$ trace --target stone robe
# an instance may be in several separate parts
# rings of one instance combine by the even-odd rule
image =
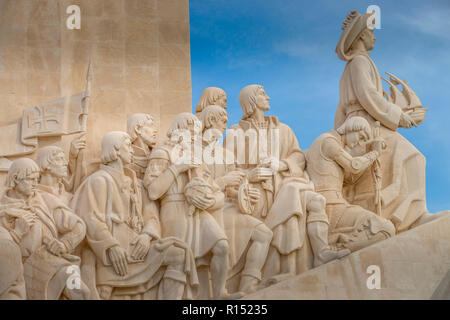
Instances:
[[[96,271],[95,280],[97,288],[101,286],[113,287],[112,298],[136,298],[153,299],[158,298],[158,287],[165,273],[164,257],[170,245],[161,251],[156,248],[155,244],[160,244],[169,241],[172,245],[180,247],[186,250],[186,259],[185,272],[187,276],[187,289],[185,293],[198,284],[192,257],[189,250],[184,243],[175,239],[161,239],[161,232],[158,213],[153,206],[143,204],[143,197],[141,186],[132,170],[125,169],[126,175],[108,165],[102,165],[99,170],[87,178],[81,185],[74,196],[73,205],[78,215],[85,221],[87,229],[87,241],[96,258]],[[128,274],[120,277],[115,271],[108,256],[108,249],[116,245],[128,251]],[[146,233],[152,237],[151,247],[143,261],[137,261],[131,258],[131,253],[135,246],[131,244],[137,235]]]
[[[173,163],[170,154],[174,146],[167,144],[152,150],[161,157],[157,159],[151,159],[144,178],[144,184],[151,194],[151,183],[158,179],[166,179],[165,174],[174,176],[174,180],[167,191],[159,197],[160,203],[160,214],[162,234],[166,237],[175,237],[180,239],[189,245],[196,260],[197,266],[209,264],[207,256],[219,240],[227,240],[225,233],[212,215],[208,212],[201,210],[194,210],[187,201],[183,191],[190,180],[188,172],[184,172],[175,176],[170,167]]]
[[[21,253],[20,249],[16,243],[14,242],[6,228],[0,227],[0,300],[26,300],[26,294],[25,283],[23,275],[23,267]]]
[[[341,126],[345,119],[354,116],[360,116],[366,119],[373,126],[375,121],[381,122],[380,135],[386,140],[387,148],[382,154],[380,158],[382,173],[382,183],[381,194],[383,202],[382,207],[382,216],[390,220],[395,224],[397,232],[405,231],[415,222],[428,212],[426,205],[425,180],[425,158],[415,147],[396,131],[398,127],[402,111],[400,107],[387,101],[383,96],[382,81],[376,66],[368,54],[359,54],[347,63],[340,81],[340,99],[335,118],[335,128]],[[375,184],[369,169],[354,185],[347,185],[345,192],[348,201],[353,204],[359,205],[372,212],[376,212],[375,203]]]
[[[80,258],[70,254],[83,239],[86,231],[84,222],[57,198],[49,194],[42,194],[38,192],[33,197],[26,201],[9,197],[7,191],[0,200],[5,209],[1,218],[3,227],[9,230],[13,230],[17,218],[26,211],[33,210],[37,216],[35,222],[28,232],[18,242],[21,250],[24,267],[24,275],[28,299],[36,299],[53,300],[62,298],[67,281],[71,274],[67,272],[67,267],[80,265]],[[69,253],[58,256],[51,254],[46,247],[53,239],[57,239],[65,245]],[[84,292],[84,297],[88,298],[89,292]]]
[[[295,135],[290,127],[280,122],[277,117],[267,116],[263,125],[250,120],[241,120],[230,128],[236,130],[242,129],[245,133],[252,129],[258,133],[258,143],[253,145],[247,137],[245,141],[245,162],[240,164],[237,146],[244,144],[234,137],[234,155],[237,162],[236,166],[247,172],[257,167],[262,157],[270,155],[278,155],[278,159],[286,164],[288,170],[276,173],[271,179],[260,183],[250,183],[260,191],[261,198],[252,215],[264,222],[273,232],[273,237],[269,254],[268,261],[265,266],[264,277],[269,277],[280,272],[281,268],[280,255],[287,255],[297,251],[297,273],[307,270],[312,266],[312,257],[309,242],[306,236],[306,204],[314,187],[308,177],[304,172],[305,160]],[[260,155],[258,151],[266,147],[260,145],[260,130],[266,132],[267,140],[267,154]],[[223,144],[229,149],[233,144],[228,143],[229,135]],[[256,158],[252,164],[251,155]]]
[[[238,272],[243,266],[243,262],[240,268],[233,268],[241,259],[249,244],[253,233],[257,226],[263,224],[261,220],[241,212],[237,200],[237,190],[234,188],[226,187],[222,178],[231,171],[237,171],[233,154],[228,150],[220,146],[216,146],[214,152],[223,152],[223,163],[219,163],[220,159],[213,163],[207,164],[211,177],[226,195],[225,203],[223,209],[213,213],[216,219],[224,230],[230,244],[229,260],[231,271],[229,275],[231,277]],[[224,161],[228,158],[228,162]]]

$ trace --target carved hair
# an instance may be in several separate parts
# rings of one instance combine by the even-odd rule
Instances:
[[[204,129],[208,129],[212,127],[212,120],[215,118],[216,121],[226,119],[228,119],[228,114],[224,108],[220,106],[216,105],[210,105],[206,107],[205,107],[201,113],[198,117],[202,122],[203,126]]]
[[[136,140],[137,139],[136,128],[140,128],[144,126],[145,126],[145,124],[149,122],[153,125],[156,121],[155,120],[151,115],[143,113],[137,113],[132,115],[128,118],[127,125],[127,131],[130,137],[132,142]]]
[[[249,85],[244,88],[240,91],[239,101],[242,108],[243,114],[243,119],[246,119],[251,116],[254,112],[257,106],[256,105],[256,97],[259,91],[260,90],[264,90],[264,87],[260,85]]]
[[[341,135],[353,132],[357,132],[362,131],[365,133],[367,141],[368,140],[372,137],[371,130],[371,128],[367,120],[363,118],[358,116],[354,116],[354,117],[347,118],[343,124],[338,128],[335,130]]]
[[[223,89],[215,87],[209,87],[204,90],[196,108],[196,113],[201,113],[206,107],[210,105],[214,105],[222,96],[226,95],[225,91]]]
[[[102,151],[101,158],[101,162],[104,164],[114,161],[118,159],[118,151],[128,138],[131,142],[130,136],[127,133],[119,131],[113,131],[107,133],[103,138],[101,144]]]
[[[48,170],[51,165],[55,163],[53,161],[55,156],[61,153],[65,152],[60,148],[56,146],[47,146],[42,148],[37,151],[36,162],[38,166],[39,166],[42,172]]]
[[[167,135],[170,139],[174,133],[178,130],[189,130],[190,126],[195,124],[196,122],[200,127],[201,128],[202,127],[202,123],[196,116],[191,113],[187,112],[184,112],[177,115],[169,128],[167,134]]]
[[[29,158],[20,158],[13,161],[10,168],[9,167],[6,185],[11,188],[15,187],[15,180],[17,179],[21,180],[34,173],[39,173],[41,168],[37,165],[35,161]]]

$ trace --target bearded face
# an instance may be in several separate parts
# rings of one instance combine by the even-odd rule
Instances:
[[[156,125],[153,125],[153,123],[149,121],[149,122],[145,123],[145,125],[138,129],[138,133],[142,140],[147,146],[152,147],[156,144],[158,137],[158,129]]]
[[[67,177],[68,173],[68,163],[63,152],[61,152],[56,154],[56,155],[52,157],[50,166],[47,169],[51,174],[59,178],[63,178]]]
[[[270,109],[269,101],[270,99],[266,93],[264,89],[260,88],[256,96],[256,100],[255,98],[257,108],[262,109],[260,110],[266,111]]]

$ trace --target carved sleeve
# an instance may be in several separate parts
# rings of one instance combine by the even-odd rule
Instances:
[[[287,172],[283,173],[284,175],[295,176],[303,176],[304,171],[306,162],[305,157],[301,150],[299,146],[298,141],[295,135],[290,127],[286,126],[287,136],[285,141],[281,141],[278,143],[287,143],[289,152],[287,157],[281,160],[286,164],[288,168]],[[284,137],[280,135],[280,139],[284,139]]]
[[[87,190],[83,190],[85,195],[83,201],[78,202],[79,207],[77,209],[78,215],[82,218],[86,225],[86,235],[89,242],[90,246],[94,252],[103,262],[106,266],[110,264],[107,254],[107,249],[120,244],[113,236],[108,225],[107,216],[108,212],[108,203],[112,200],[109,195],[108,182],[104,177],[95,177],[91,180],[88,180],[84,186]]]
[[[147,189],[150,200],[157,200],[161,198],[169,189],[172,184],[175,180],[178,175],[176,168],[172,165],[170,165],[170,161],[165,159],[151,159],[146,171],[144,178],[144,185]]]
[[[351,84],[358,100],[362,107],[375,119],[381,122],[386,127],[392,130],[397,130],[401,115],[403,112],[400,107],[387,101],[379,91],[378,91],[371,78],[371,67],[365,56],[356,56],[349,64],[349,68],[351,80]]]
[[[68,252],[72,252],[76,247],[83,239],[86,233],[86,227],[82,219],[77,216],[70,211],[70,209],[61,207],[54,210],[53,214],[58,232],[62,235],[60,239],[65,245],[68,251]]]
[[[346,173],[354,174],[358,174],[364,172],[368,167],[372,165],[374,161],[379,157],[378,152],[374,151],[371,151],[362,156],[358,157],[353,157],[340,146],[338,142],[331,138],[328,138],[323,142],[322,147],[322,151],[325,156],[330,159],[335,161],[343,168]]]

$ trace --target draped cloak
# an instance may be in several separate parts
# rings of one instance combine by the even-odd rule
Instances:
[[[428,212],[426,205],[425,180],[425,169],[426,161],[424,156],[408,141],[397,131],[402,111],[400,107],[384,99],[381,78],[375,64],[368,54],[362,53],[352,58],[347,64],[340,80],[340,98],[335,117],[335,128],[341,126],[348,117],[359,116],[364,118],[373,126],[376,120],[381,123],[380,135],[386,142],[387,148],[382,154],[380,158],[382,173],[382,181],[381,194],[383,202],[382,207],[382,216],[392,221],[396,227],[397,232],[408,230],[410,226]],[[344,192],[348,201],[353,204],[361,206],[369,211],[376,212],[374,200],[375,189],[371,171],[370,169],[354,183],[345,186]]]

